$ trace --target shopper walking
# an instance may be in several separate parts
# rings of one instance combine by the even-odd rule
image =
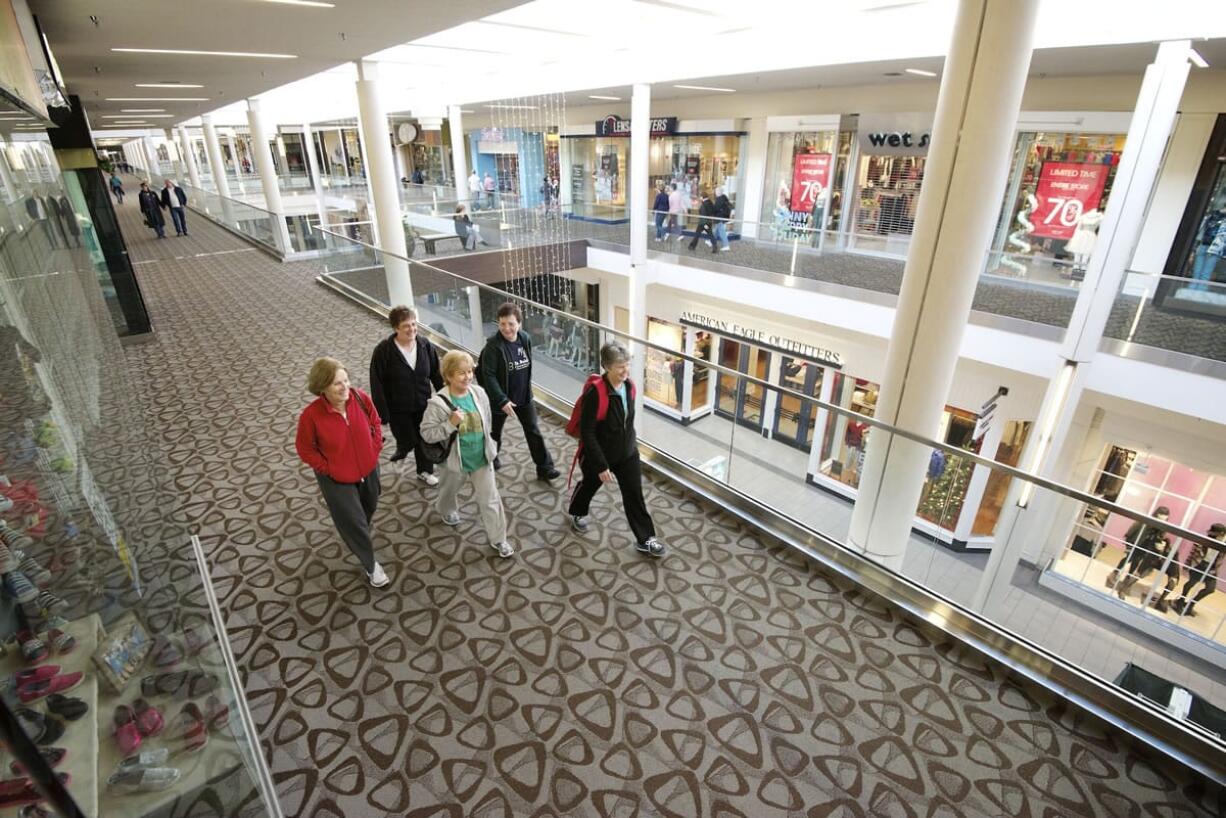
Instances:
[[[733,207],[722,186],[716,188],[716,197],[714,201],[714,214],[716,218],[714,225],[714,235],[719,244],[719,251],[730,251],[730,241],[728,237],[728,231],[733,213]]]
[[[390,581],[375,555],[370,528],[380,493],[378,458],[382,443],[382,428],[379,414],[370,397],[350,385],[347,369],[335,358],[323,357],[313,363],[308,378],[308,390],[317,397],[303,411],[299,419],[295,444],[298,455],[314,472],[326,505],[341,538],[361,563],[371,585],[377,588],[386,586]]]
[[[485,205],[487,209],[492,209],[495,205],[495,198],[496,184],[494,178],[488,173],[486,173],[483,182],[483,187],[485,194]]]
[[[183,189],[170,179],[166,179],[160,198],[160,204],[162,208],[169,210],[175,227],[177,236],[188,236],[186,224],[185,206],[187,202],[187,197]]]
[[[389,313],[388,319],[394,333],[375,346],[370,363],[370,380],[371,394],[380,417],[387,420],[397,445],[389,461],[396,462],[405,459],[410,451],[414,453],[417,477],[423,483],[434,487],[439,482],[434,473],[434,465],[423,453],[420,435],[420,428],[427,403],[434,391],[443,387],[438,354],[432,342],[418,334],[417,313],[412,307],[396,306]]]
[[[694,251],[701,236],[705,233],[714,253],[719,251],[713,234],[711,217],[715,215],[715,208],[708,192],[704,190],[699,210],[699,218],[695,233],[689,245],[689,250]]]
[[[1194,608],[1196,604],[1213,593],[1217,587],[1218,574],[1226,546],[1207,547],[1198,543],[1193,546],[1187,562],[1191,566],[1188,579],[1181,592],[1180,597],[1171,604],[1178,613],[1191,617],[1196,615]],[[1226,543],[1226,524],[1219,522],[1211,525],[1207,533],[1208,538]],[[1189,601],[1188,597],[1194,587],[1199,583],[1203,583],[1201,590]]]
[[[111,191],[118,203],[122,205],[125,194],[122,181],[116,173],[112,171],[109,181]]]
[[[679,242],[683,237],[684,222],[686,207],[683,194],[679,191],[677,183],[673,182],[670,187],[670,191],[668,196],[669,234],[674,236]]]
[[[478,209],[482,191],[481,179],[476,170],[474,169],[468,178],[468,189],[470,200],[474,209]]]
[[[491,411],[489,401],[483,389],[474,382],[474,364],[467,352],[452,350],[443,357],[441,367],[446,386],[429,399],[421,429],[422,436],[427,442],[440,443],[451,440],[450,450],[442,466],[442,476],[436,508],[444,523],[451,526],[459,526],[458,493],[466,481],[472,481],[480,516],[491,546],[503,558],[514,556],[514,549],[507,539],[507,525],[492,465],[498,449],[489,433],[491,426]]]
[[[655,241],[659,242],[664,240],[665,230],[665,225],[669,215],[669,195],[665,192],[665,188],[663,182],[657,183],[655,198],[652,207],[655,225]]]
[[[164,219],[162,215],[160,201],[156,193],[151,190],[148,182],[141,182],[138,200],[146,225],[155,231],[159,240],[165,238],[164,225]]]
[[[549,481],[559,476],[540,430],[532,395],[532,343],[527,333],[521,330],[522,312],[519,306],[511,302],[505,302],[497,310],[498,331],[488,338],[480,355],[480,382],[495,410],[491,430],[496,450],[500,451],[503,428],[509,417],[514,416],[519,419],[536,469],[537,479]],[[501,467],[500,460],[496,456],[493,462],[495,470]]]
[[[1146,557],[1156,550],[1155,546],[1164,536],[1161,530],[1147,526],[1139,521],[1133,523],[1126,532],[1124,538],[1126,548],[1124,556],[1107,578],[1105,585],[1109,588],[1114,588],[1120,579],[1120,573],[1128,564],[1130,573],[1146,562]],[[1161,521],[1166,521],[1171,513],[1166,506],[1159,506],[1154,511],[1152,516]]]
[[[600,348],[600,359],[604,375],[591,377],[580,396],[578,408],[580,447],[577,457],[583,478],[573,492],[568,509],[572,526],[578,533],[587,533],[591,527],[588,518],[591,500],[603,484],[616,479],[621,494],[626,515],[639,551],[653,557],[663,557],[666,548],[658,539],[643,496],[641,466],[634,426],[635,386],[629,379],[629,353],[619,341],[609,341]]]

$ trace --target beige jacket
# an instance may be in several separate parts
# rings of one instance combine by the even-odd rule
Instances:
[[[457,428],[449,422],[451,411],[436,391],[427,403],[420,428],[421,438],[427,442],[441,442],[446,440]],[[498,453],[497,448],[490,434],[492,427],[491,408],[485,391],[474,382],[469,388],[469,392],[477,406],[482,422],[484,432],[486,457],[487,461],[491,466]],[[457,440],[452,448],[444,467],[454,471],[462,471],[460,448]]]

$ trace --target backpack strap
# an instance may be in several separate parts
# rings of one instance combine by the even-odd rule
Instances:
[[[596,417],[597,421],[603,421],[607,416],[610,398],[609,394],[608,383],[601,377],[593,383],[597,396],[597,410]]]

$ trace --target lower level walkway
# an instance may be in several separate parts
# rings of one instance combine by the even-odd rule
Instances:
[[[393,584],[375,592],[337,539],[308,473],[292,450],[310,360],[329,353],[348,363],[355,383],[365,385],[369,352],[387,330],[375,317],[313,283],[314,264],[279,264],[190,213],[190,237],[156,240],[126,204],[119,212],[158,335],[126,353],[143,387],[138,395],[191,525],[204,540],[234,648],[286,815],[319,818],[382,816],[751,816],[1222,815],[1224,793],[957,643],[663,481],[648,481],[648,503],[672,552],[659,563],[636,554],[611,491],[595,504],[593,532],[582,538],[569,531],[563,509],[565,486],[537,483],[517,426],[507,430],[508,463],[499,476],[518,556],[502,561],[489,550],[471,509],[458,530],[439,525],[431,513],[432,490],[386,463],[376,543]],[[571,443],[555,423],[545,430],[557,458],[569,460]]]

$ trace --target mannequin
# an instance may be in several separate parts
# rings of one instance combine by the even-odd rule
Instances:
[[[1097,209],[1083,213],[1078,220],[1074,235],[1068,241],[1065,247],[1066,251],[1074,255],[1074,277],[1080,277],[1084,275],[1091,254],[1097,239],[1097,230],[1103,219],[1103,213]]]
[[[1195,251],[1192,272],[1192,278],[1198,282],[1204,282],[1213,280],[1216,267],[1226,253],[1226,202],[1219,204],[1216,210],[1205,217]],[[1201,290],[1208,289],[1205,283],[1198,283],[1191,286],[1190,289]]]

